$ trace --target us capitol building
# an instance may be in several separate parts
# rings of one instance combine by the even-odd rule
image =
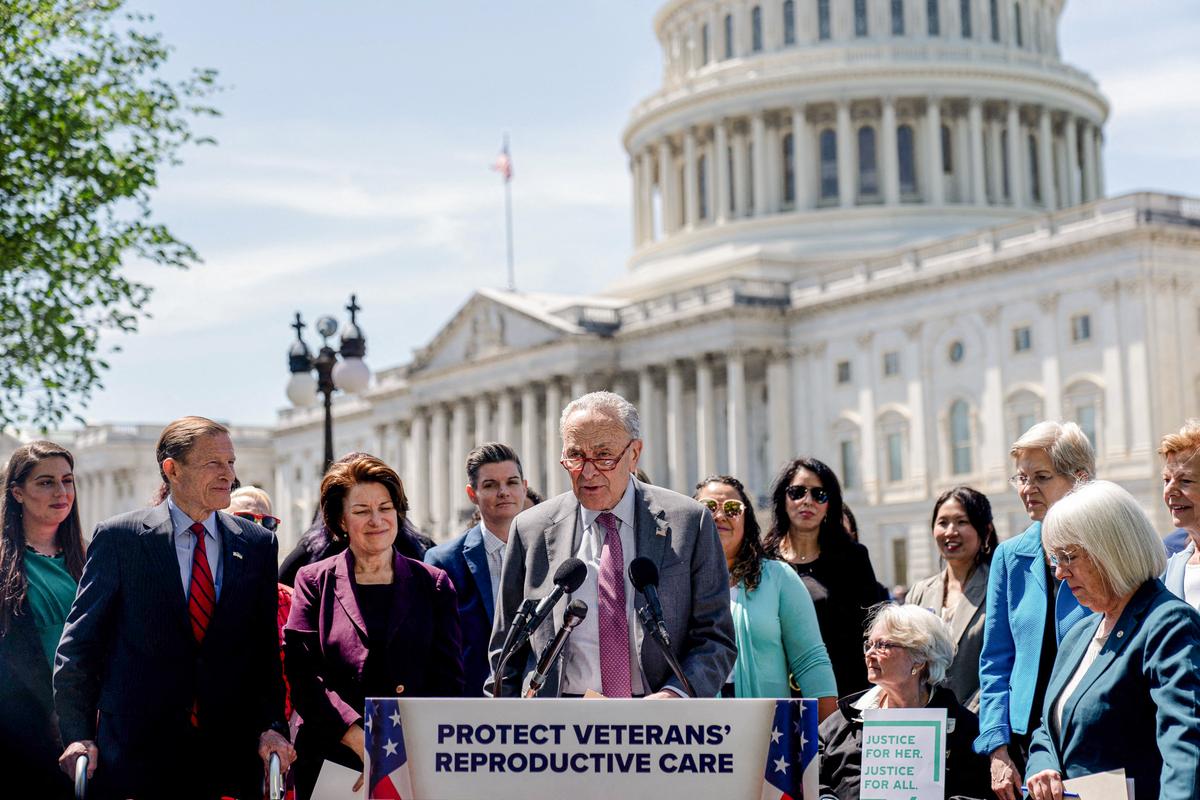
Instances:
[[[478,289],[409,362],[381,371],[368,391],[335,402],[335,451],[368,450],[396,466],[404,478],[415,524],[438,539],[462,531],[472,510],[463,492],[465,455],[475,443],[496,438],[516,445],[531,485],[547,496],[570,488],[559,464],[558,413],[568,400],[588,390],[611,388],[639,405],[646,437],[643,465],[654,482],[685,493],[710,472],[734,473],[765,501],[774,472],[795,454],[813,454],[838,470],[881,580],[908,583],[937,569],[928,520],[934,497],[949,486],[966,482],[990,495],[1002,537],[1022,530],[1028,521],[1008,483],[1008,447],[1031,423],[1044,418],[1077,420],[1097,446],[1099,474],[1134,491],[1164,531],[1171,527],[1159,497],[1157,439],[1200,410],[1200,369],[1194,362],[1200,335],[1200,201],[1152,192],[1105,198],[1102,150],[1109,105],[1089,75],[1061,61],[1057,33],[1064,0],[670,0],[653,19],[663,54],[663,86],[636,106],[622,135],[629,158],[633,248],[626,269],[603,294],[585,297]],[[286,524],[283,547],[289,547],[314,512],[321,472],[323,411],[312,407],[283,410],[273,431],[251,431],[238,456],[251,452]],[[81,476],[87,488],[89,448],[81,447]],[[80,435],[103,440],[103,426]]]

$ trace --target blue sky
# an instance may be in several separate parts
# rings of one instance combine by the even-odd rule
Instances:
[[[218,146],[187,150],[184,164],[165,173],[156,197],[156,215],[199,251],[206,263],[186,272],[131,263],[129,273],[157,287],[140,334],[107,339],[122,347],[84,416],[91,422],[161,422],[190,412],[245,424],[269,424],[284,405],[291,316],[339,313],[351,292],[358,292],[370,366],[376,369],[402,364],[479,287],[505,283],[503,197],[499,177],[488,169],[506,130],[512,135],[517,283],[528,291],[584,292],[600,289],[622,274],[630,247],[630,193],[620,135],[631,107],[659,85],[662,59],[651,26],[658,0],[539,2],[372,2],[131,0],[129,7],[155,14],[155,26],[175,48],[172,68],[215,67],[227,89],[215,99],[224,116],[199,122],[197,130],[217,137]],[[1200,5],[1193,0],[1071,0],[1060,27],[1064,58],[1094,75],[1114,106],[1107,129],[1106,168],[1109,194],[1149,188],[1200,195]]]

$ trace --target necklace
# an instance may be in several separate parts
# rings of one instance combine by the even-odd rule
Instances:
[[[43,557],[50,558],[58,557],[62,552],[61,548],[55,548],[54,551],[49,553],[43,552],[27,542],[25,546],[28,551]]]

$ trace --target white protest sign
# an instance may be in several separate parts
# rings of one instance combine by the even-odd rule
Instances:
[[[877,709],[864,711],[860,800],[945,800],[946,737],[947,709],[922,708],[918,709]]]

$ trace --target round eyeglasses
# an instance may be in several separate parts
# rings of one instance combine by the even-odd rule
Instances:
[[[722,513],[728,518],[734,518],[739,516],[744,512],[745,508],[744,504],[738,500],[731,499],[720,502],[714,499],[706,498],[699,501],[715,516],[718,512]]]
[[[567,456],[560,460],[560,464],[569,471],[574,472],[582,471],[587,463],[591,463],[598,471],[607,472],[615,469],[635,439],[631,439],[620,452],[615,456],[588,457],[575,455]]]

